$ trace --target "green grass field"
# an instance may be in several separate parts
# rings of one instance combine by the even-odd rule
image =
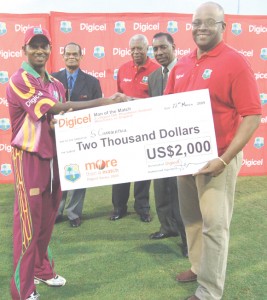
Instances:
[[[149,234],[159,229],[159,224],[155,210],[153,188],[151,188],[151,212],[153,219],[151,223],[142,223],[134,212],[132,195],[129,204],[129,216],[117,221],[109,221],[109,215],[112,211],[111,196],[111,186],[88,189],[83,212],[83,222],[80,228],[71,228],[68,221],[55,225],[51,245],[56,265],[56,271],[67,279],[66,285],[61,288],[50,288],[40,284],[38,288],[42,300],[59,300],[63,299],[74,300],[88,299],[101,300],[181,300],[192,294],[197,287],[196,283],[179,284],[175,280],[175,276],[178,272],[186,270],[190,266],[188,260],[182,257],[180,249],[180,238],[171,238],[159,241],[148,240]],[[267,200],[266,177],[239,177],[237,186],[235,207],[231,230],[231,236],[224,300],[267,300]],[[12,243],[13,185],[0,185],[0,235],[1,239],[0,256],[0,300],[11,300],[9,293],[9,281],[12,274]]]

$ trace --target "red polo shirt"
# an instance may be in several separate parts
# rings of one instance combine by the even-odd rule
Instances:
[[[149,97],[148,90],[148,78],[149,74],[158,69],[159,65],[153,61],[148,57],[146,62],[144,65],[139,67],[135,65],[133,61],[129,61],[121,66],[118,72],[117,81],[118,92],[126,94],[127,96],[139,98],[145,98]]]
[[[182,58],[178,62],[171,72],[168,81],[164,94],[169,94],[189,91],[201,89],[209,89],[216,136],[218,151],[219,155],[222,155],[231,142],[243,116],[261,114],[261,107],[258,88],[252,69],[244,57],[235,50],[227,45],[223,41],[214,48],[197,60],[197,50]]]

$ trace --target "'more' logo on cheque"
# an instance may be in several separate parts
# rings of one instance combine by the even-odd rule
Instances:
[[[76,182],[81,176],[80,170],[79,169],[79,165],[75,164],[69,164],[71,165],[66,165],[64,168],[65,179],[71,182]]]
[[[240,35],[242,32],[242,28],[240,23],[234,23],[232,24],[232,28],[231,30],[234,35]]]
[[[118,163],[116,159],[104,160],[100,159],[93,162],[89,162],[85,164],[85,167],[87,171],[94,170],[103,170],[107,168],[112,168],[117,167]]]
[[[60,24],[60,31],[64,33],[68,33],[72,32],[72,25],[70,21],[61,21]]]
[[[118,34],[123,34],[126,30],[125,22],[123,21],[118,21],[116,22],[115,23],[114,28],[114,32]]]

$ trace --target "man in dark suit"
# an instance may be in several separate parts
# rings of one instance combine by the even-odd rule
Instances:
[[[65,63],[66,68],[64,70],[51,74],[62,83],[66,89],[66,98],[70,101],[87,101],[103,97],[102,96],[102,92],[99,81],[94,77],[83,72],[80,68],[80,63],[82,59],[82,54],[80,45],[72,42],[72,43],[67,44],[64,48],[63,58]],[[77,189],[69,192],[70,196],[70,200],[66,208],[71,227],[79,227],[81,224],[81,218],[86,189]],[[67,197],[68,192],[63,192],[62,200],[61,201],[56,222],[61,221]]]
[[[150,239],[161,239],[180,235],[182,240],[182,254],[187,257],[187,246],[185,229],[180,214],[177,185],[177,177],[172,177],[168,178],[154,179],[154,190],[156,209],[161,226],[159,231],[151,234]],[[167,33],[157,33],[153,38],[152,44],[155,58],[157,62],[162,66],[150,74],[148,78],[149,94],[151,97],[163,95],[163,92],[166,85],[169,73],[177,61],[175,54],[175,46],[174,41],[171,35]]]

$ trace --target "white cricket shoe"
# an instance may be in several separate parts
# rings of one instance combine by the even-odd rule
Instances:
[[[34,279],[34,284],[36,285],[40,283],[41,282],[47,284],[48,286],[55,287],[60,287],[65,285],[66,281],[66,279],[59,275],[54,276],[56,277],[47,280],[41,279],[35,276]]]
[[[34,291],[26,300],[39,300],[40,298],[40,294],[38,292]]]

